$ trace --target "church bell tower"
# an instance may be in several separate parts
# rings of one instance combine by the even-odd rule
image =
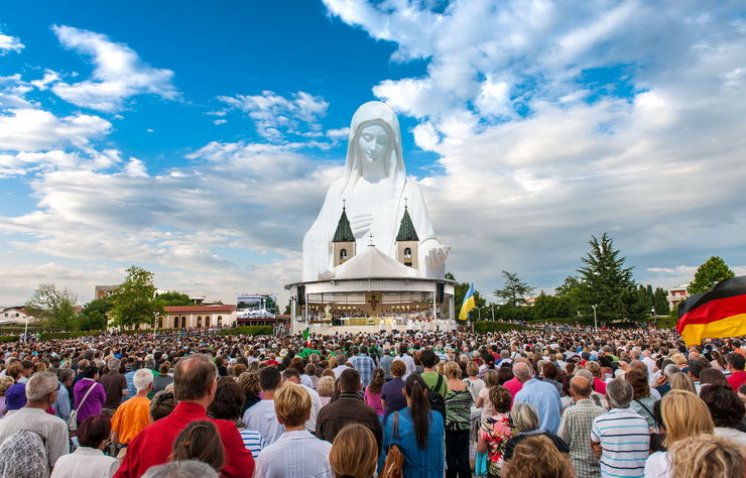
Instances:
[[[343,210],[336,229],[332,242],[333,246],[333,261],[334,267],[339,266],[356,255],[356,242],[353,234],[350,225],[346,212],[346,206],[343,205]]]
[[[397,250],[397,255],[398,261],[406,266],[418,269],[418,252],[419,240],[408,211],[408,207],[405,202],[405,210],[401,222],[399,231],[396,238]]]

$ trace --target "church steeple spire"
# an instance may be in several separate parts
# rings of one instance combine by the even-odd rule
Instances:
[[[336,243],[339,242],[354,242],[355,240],[354,236],[352,232],[349,220],[346,214],[346,202],[347,201],[343,200],[343,209],[342,214],[339,220],[332,242]]]
[[[408,241],[419,241],[416,231],[414,227],[410,216],[408,212],[408,206],[405,198],[405,209],[404,214],[402,218],[399,231],[396,240],[397,242]]]

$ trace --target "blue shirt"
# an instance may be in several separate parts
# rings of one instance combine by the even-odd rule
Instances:
[[[371,357],[364,355],[357,355],[350,358],[350,362],[355,369],[359,372],[363,388],[367,387],[372,379],[372,375],[375,368],[375,364]]]
[[[56,400],[53,405],[56,415],[61,418],[67,422],[69,418],[71,411],[71,405],[70,400],[69,393],[65,386],[61,384],[58,390],[58,395]]]
[[[538,415],[540,422],[540,428],[551,433],[556,434],[559,427],[561,415],[561,401],[559,393],[554,385],[533,378],[524,383],[521,389],[516,395],[513,404],[523,402],[533,405]]]
[[[411,409],[407,407],[399,412],[399,439],[393,438],[392,428],[394,415],[390,416],[386,423],[384,434],[384,450],[387,450],[390,445],[395,444],[399,447],[404,457],[403,476],[410,478],[443,478],[445,466],[444,439],[444,425],[442,416],[437,412],[430,411],[430,424],[426,447],[421,450],[418,445],[411,413]]]
[[[128,394],[122,398],[122,403],[135,396],[137,392],[133,382],[136,371],[137,370],[133,370],[124,374],[125,379],[127,384]]]

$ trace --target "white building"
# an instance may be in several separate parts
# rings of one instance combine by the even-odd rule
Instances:
[[[38,320],[36,317],[26,314],[24,306],[14,306],[12,307],[0,308],[0,325],[25,325],[27,320],[30,323],[34,323]]]

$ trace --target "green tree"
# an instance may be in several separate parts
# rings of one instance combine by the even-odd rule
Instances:
[[[580,304],[581,312],[592,315],[592,306],[596,305],[596,311],[599,321],[622,320],[629,320],[632,306],[639,298],[632,276],[632,268],[624,267],[626,258],[620,255],[620,251],[615,249],[613,239],[605,233],[599,239],[592,235],[589,242],[590,250],[581,260],[583,264],[578,270],[582,286],[580,290]]]
[[[688,294],[697,294],[706,292],[721,281],[735,277],[735,273],[730,269],[723,259],[717,256],[712,256],[706,262],[699,266],[692,281],[687,288]]]
[[[654,296],[653,305],[655,309],[656,315],[665,315],[669,314],[670,310],[668,299],[668,294],[666,290],[662,288],[657,287],[654,292]]]
[[[532,293],[534,289],[520,279],[517,273],[513,273],[503,270],[502,275],[505,280],[505,284],[503,288],[494,291],[494,295],[499,299],[503,300],[505,304],[508,304],[514,307],[517,307],[526,303],[526,298]]]
[[[467,283],[457,283],[454,286],[454,292],[455,314],[458,319],[464,298],[471,284]],[[486,307],[486,300],[481,295],[478,290],[475,289],[474,293],[475,299],[475,304],[477,308]],[[476,320],[479,314],[477,310],[475,309],[469,312],[469,320]],[[445,276],[446,279],[456,281],[455,277],[452,273],[448,272]]]
[[[81,330],[101,330],[106,329],[108,321],[108,314],[112,308],[113,304],[109,297],[105,297],[100,299],[95,299],[86,304],[83,308],[79,316],[79,321],[78,328]]]
[[[570,299],[566,296],[558,295],[547,295],[542,291],[536,298],[532,308],[533,316],[535,320],[543,321],[548,319],[563,318],[568,318],[573,316],[573,312]]]
[[[123,283],[111,294],[112,306],[110,316],[113,324],[126,328],[134,328],[142,324],[152,324],[156,315],[163,313],[163,306],[155,297],[156,288],[153,283],[153,273],[136,266],[132,266],[127,269],[127,275]]]
[[[186,306],[193,305],[193,301],[189,297],[187,294],[181,293],[177,291],[168,291],[158,295],[157,298],[164,307],[169,306]]]
[[[39,319],[43,328],[53,328],[69,330],[74,330],[77,326],[75,307],[77,296],[67,289],[58,289],[54,284],[40,284],[24,307],[29,314]]]

